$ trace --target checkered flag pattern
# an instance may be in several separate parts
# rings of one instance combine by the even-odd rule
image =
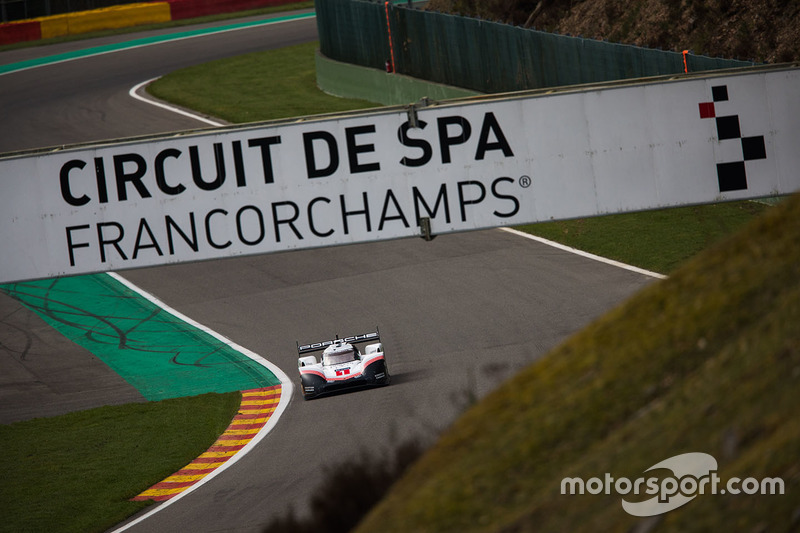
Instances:
[[[766,158],[766,152],[764,136],[758,136],[742,137],[738,115],[717,116],[715,106],[716,102],[728,101],[728,91],[726,85],[712,87],[713,102],[704,102],[699,104],[700,119],[715,119],[717,131],[717,137],[719,141],[728,140],[739,140],[742,148],[742,160],[717,164],[717,173],[720,192],[747,190],[747,184],[745,163],[748,161]]]

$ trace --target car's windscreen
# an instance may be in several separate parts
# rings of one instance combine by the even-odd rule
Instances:
[[[350,350],[345,352],[337,352],[333,354],[325,354],[323,357],[323,365],[333,365],[348,362],[354,359],[354,350]]]

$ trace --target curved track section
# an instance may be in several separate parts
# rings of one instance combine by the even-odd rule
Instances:
[[[316,40],[316,21],[312,18],[292,22],[246,27],[261,20],[254,17],[223,23],[221,27],[243,26],[235,30],[138,47],[56,63],[47,63],[54,58],[80,54],[90,49],[108,48],[116,50],[136,42],[163,38],[177,30],[163,30],[0,52],[0,67],[36,62],[43,66],[0,74],[0,114],[3,118],[3,127],[0,131],[0,153],[104,139],[207,127],[207,123],[166,111],[130,97],[129,90],[138,83],[180,68],[235,55]],[[138,392],[92,354],[58,334],[36,315],[5,294],[0,293],[0,387],[4,401],[0,411],[0,423],[9,423],[36,417],[51,416],[82,409],[145,400]],[[181,27],[180,34],[221,29],[218,23]]]
[[[393,378],[392,386],[303,402],[297,392],[277,426],[253,451],[208,483],[146,519],[129,526],[128,531],[255,531],[291,507],[300,515],[307,511],[309,497],[329,467],[367,452],[376,457],[408,438],[429,442],[472,402],[605,311],[651,281],[649,277],[601,263],[498,230],[440,236],[431,242],[410,239],[130,271],[123,276],[179,311],[270,360],[290,376],[297,376],[295,342],[380,328]],[[137,83],[189,64],[315,38],[314,22],[260,30],[236,44],[233,36],[125,52],[0,77],[0,89],[5,97],[0,111],[18,132],[13,139],[4,134],[0,151],[196,127],[188,119],[131,99],[126,92]]]
[[[297,392],[278,428],[238,464],[182,500],[131,529],[135,531],[170,531],[191,523],[202,531],[255,531],[271,518],[293,506],[298,513],[306,512],[308,497],[322,480],[327,467],[368,452],[376,456],[408,438],[430,441],[476,398],[484,394],[581,327],[649,281],[643,276],[496,230],[437,237],[432,243],[413,239],[126,272],[127,278],[222,334],[267,357],[291,376],[296,372],[295,340],[315,339],[338,333],[347,334],[379,325],[393,379],[391,386],[303,402]]]
[[[195,119],[169,113],[131,98],[128,94],[130,88],[143,81],[158,77],[180,68],[242,54],[308,42],[316,39],[316,20],[312,18],[263,26],[243,27],[237,30],[201,35],[194,38],[174,40],[51,64],[0,76],[0,114],[3,118],[3,132],[0,136],[0,153],[19,150],[198,128],[205,125]],[[43,48],[23,49],[0,53],[0,65],[28,60],[45,55],[53,55],[112,44],[111,39],[97,39]],[[141,40],[144,36],[154,37],[169,32],[164,30],[128,37],[129,40]],[[206,25],[180,29],[181,33],[206,30]]]

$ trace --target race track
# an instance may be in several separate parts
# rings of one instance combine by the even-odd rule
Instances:
[[[304,402],[297,391],[275,429],[254,450],[216,478],[127,530],[138,531],[255,531],[291,506],[300,513],[306,512],[308,499],[328,467],[365,453],[377,455],[410,438],[429,443],[466,405],[652,280],[645,276],[572,254],[499,230],[439,236],[431,242],[409,239],[122,272],[123,276],[184,314],[272,361],[291,377],[297,376],[295,341],[314,341],[340,334],[363,333],[379,325],[394,383],[388,387]],[[0,76],[1,112],[17,134],[1,136],[0,151],[12,150],[199,127],[197,122],[128,98],[128,90],[137,83],[181,67],[225,56],[312,40],[317,36],[314,20],[266,27],[99,56]],[[0,53],[0,63],[13,61]],[[76,376],[86,370],[73,368]]]

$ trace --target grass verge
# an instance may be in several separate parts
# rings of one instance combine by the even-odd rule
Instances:
[[[795,195],[727,240],[708,249],[679,268],[667,280],[653,284],[576,335],[468,411],[402,479],[356,531],[634,531],[644,527],[649,531],[721,531],[734,525],[738,531],[790,531],[800,526],[800,456],[800,423],[797,400],[800,371],[800,195]],[[686,452],[705,452],[717,458],[721,479],[780,477],[785,483],[785,495],[701,495],[680,509],[651,519],[637,519],[623,512],[620,495],[561,495],[561,480],[566,476],[583,478],[662,476],[643,472],[664,459]],[[643,501],[653,495],[624,496],[628,501]]]
[[[771,208],[770,204],[752,201],[738,201],[725,203],[664,209],[638,213],[628,213],[581,219],[550,222],[521,226],[517,229],[588,252],[659,273],[668,274],[685,261],[726,236],[731,234],[756,217]]]
[[[55,417],[38,419],[0,426],[0,440],[3,450],[3,481],[0,485],[0,506],[3,510],[0,532],[51,531],[83,533],[104,531],[147,506],[149,502],[132,502],[128,500],[177,471],[206,450],[228,426],[240,406],[241,393],[207,394],[193,397],[93,409]]]
[[[324,93],[317,88],[314,55],[318,44],[314,42],[269,51],[253,53],[203,64],[177,71],[154,82],[147,89],[149,93],[160,99],[235,123],[242,123],[377,107],[375,103],[359,100],[338,98]]]

